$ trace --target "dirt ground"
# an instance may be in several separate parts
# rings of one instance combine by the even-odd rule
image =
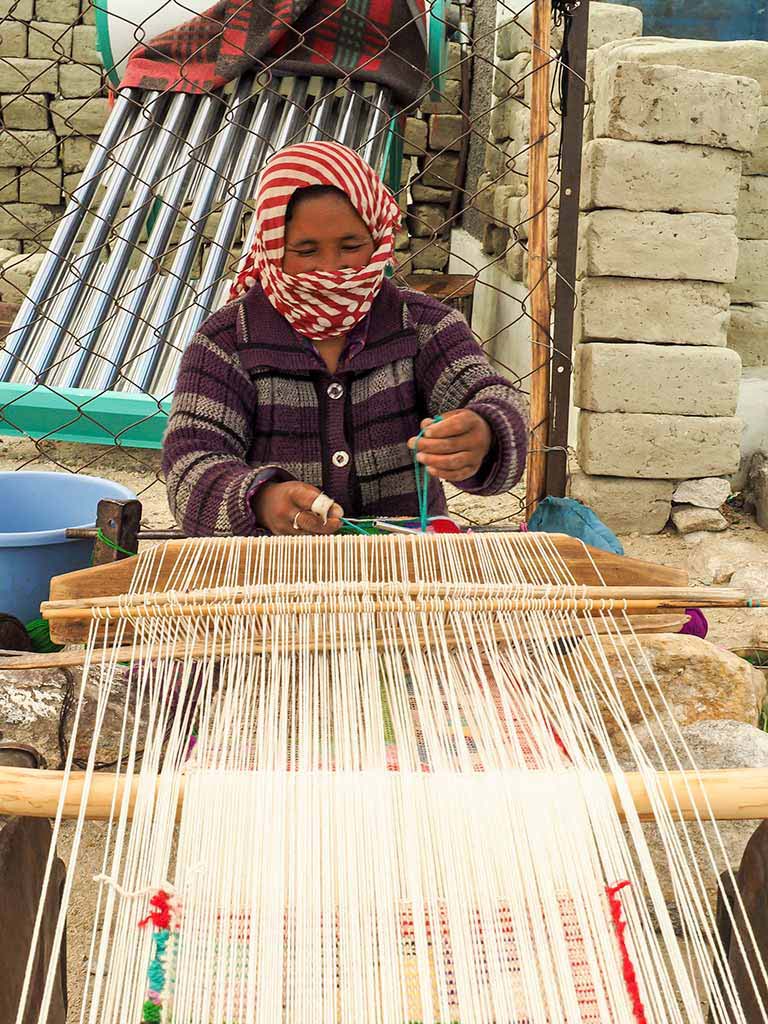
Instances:
[[[0,438],[0,469],[80,471],[118,481],[133,490],[142,501],[144,527],[167,528],[174,526],[160,475],[160,453],[141,450],[122,450],[48,442],[38,445],[25,440]],[[707,581],[712,561],[720,563],[719,575],[728,576],[729,557],[734,559],[730,569],[753,569],[757,579],[764,579],[763,593],[768,592],[768,532],[759,529],[751,516],[728,509],[729,529],[723,533],[684,539],[669,529],[655,536],[634,535],[621,538],[628,556],[687,569],[693,584]],[[79,1019],[79,997],[87,968],[93,909],[93,886],[86,883],[102,871],[104,829],[91,823],[84,832],[78,870],[78,882],[74,888],[68,923],[68,950],[71,1007],[70,1020]],[[762,644],[768,646],[768,609],[755,611],[740,610],[708,611],[711,642],[729,648]],[[520,494],[486,499],[455,495],[450,502],[453,514],[465,513],[478,522],[510,522],[520,514]],[[60,855],[67,860],[74,830],[67,824],[59,844]]]

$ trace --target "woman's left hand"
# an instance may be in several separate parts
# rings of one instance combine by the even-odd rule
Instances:
[[[429,419],[422,420],[420,428],[425,431],[420,439],[412,438],[407,442],[410,449],[418,448],[417,460],[425,466],[429,474],[448,481],[459,482],[469,479],[478,472],[490,449],[493,437],[489,424],[478,414],[465,408],[444,413],[439,423]]]

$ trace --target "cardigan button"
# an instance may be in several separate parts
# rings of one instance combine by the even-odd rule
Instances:
[[[335,400],[341,398],[344,393],[344,388],[339,382],[332,382],[327,389],[327,396]]]
[[[350,458],[349,453],[343,450],[338,450],[332,454],[332,461],[333,465],[339,468],[344,468],[349,464]]]

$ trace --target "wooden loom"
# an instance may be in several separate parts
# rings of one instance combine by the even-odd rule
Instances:
[[[568,567],[577,586],[584,588],[582,600],[589,602],[609,601],[622,614],[614,628],[637,633],[678,632],[686,620],[686,607],[753,607],[761,603],[729,588],[690,588],[685,570],[620,556],[590,547],[566,535],[553,535],[549,538]],[[134,570],[134,561],[125,559],[52,578],[49,601],[42,606],[42,614],[49,622],[52,641],[70,646],[87,642],[94,611],[116,610],[120,596],[128,593]],[[667,785],[677,794],[684,817],[694,818],[699,807],[711,805],[717,820],[768,818],[768,780],[761,770],[741,769],[698,773],[698,798],[691,794],[685,777],[671,776]],[[49,817],[55,813],[62,785],[62,772],[0,768],[0,814]],[[52,653],[3,657],[3,668],[20,669],[82,666],[86,656],[83,648]],[[163,592],[181,554],[189,550],[189,541],[166,541],[155,584],[154,597],[162,602]],[[88,807],[88,818],[99,819],[106,815],[116,788],[122,793],[122,784],[108,777],[100,778]],[[133,642],[111,652],[116,661],[131,658],[173,657],[173,649],[154,650],[138,647]],[[516,545],[531,552],[531,570],[545,571],[536,549],[536,535],[521,533],[513,536]],[[65,802],[67,813],[75,813],[83,783],[76,772],[69,780]],[[637,777],[629,781],[641,815],[649,814],[642,781]],[[214,561],[202,575],[201,587],[215,587],[218,565]],[[374,538],[354,538],[356,544],[372,545],[380,542]],[[446,591],[435,591],[442,605],[447,608]],[[471,551],[471,539],[463,536],[458,542]],[[518,605],[521,609],[534,595],[533,591]],[[202,657],[203,647],[192,648],[193,653]],[[131,639],[131,627],[126,628],[125,639]],[[243,585],[242,573],[233,586]],[[229,543],[244,545],[249,542],[235,540]],[[594,614],[586,606],[582,614]],[[182,613],[177,603],[173,614]],[[597,622],[597,632],[606,628]]]
[[[344,598],[360,603],[354,615],[374,615],[375,646],[385,653],[390,638],[379,620],[404,614],[416,625],[410,641],[428,647],[432,637],[430,623],[440,619],[447,646],[467,642],[452,616],[475,615],[493,622],[500,646],[511,643],[504,622],[530,619],[530,632],[519,631],[518,642],[535,641],[537,625],[546,620],[551,640],[596,640],[607,645],[636,632],[679,630],[687,607],[716,606],[747,607],[758,602],[731,590],[689,587],[682,571],[603,553],[564,536],[522,534],[491,538],[472,537],[357,538],[279,541],[168,542],[156,551],[151,591],[130,593],[136,569],[132,559],[55,578],[43,614],[50,622],[53,641],[72,644],[89,641],[88,651],[65,651],[45,657],[45,664],[95,664],[103,662],[204,658],[208,647],[172,638],[156,647],[142,642],[145,625],[234,617],[252,622],[251,642],[265,651],[282,653],[303,641],[291,633],[270,639],[273,623],[330,612],[333,633],[314,632],[310,645],[314,652],[343,647],[343,630],[338,634],[338,602]],[[168,796],[166,779],[149,795],[145,780],[119,773],[49,772],[0,769],[0,813],[114,820],[117,807],[126,820]],[[768,818],[768,788],[763,771],[667,772],[660,784],[652,786],[641,772],[605,777],[621,818],[631,801],[640,820],[657,820],[659,798],[671,808],[674,820]],[[325,578],[335,561],[327,553],[354,549],[362,556],[359,581],[333,585]],[[507,555],[514,550],[522,579],[507,584],[488,578],[489,564],[482,558],[495,546]],[[467,582],[423,576],[433,551],[442,550],[454,559],[453,571]],[[192,586],[179,590],[179,571],[194,549],[211,551],[200,563]],[[278,555],[286,549],[305,552],[293,565],[297,576],[282,577]],[[542,583],[556,556],[568,568],[569,582]],[[183,776],[176,781],[172,803],[178,820],[188,798]],[[397,549],[402,556],[399,581],[388,577],[392,564],[380,553]],[[252,555],[265,552],[258,576],[270,583],[254,585]],[[24,656],[8,668],[41,663]],[[216,656],[226,657],[231,649],[220,641]]]

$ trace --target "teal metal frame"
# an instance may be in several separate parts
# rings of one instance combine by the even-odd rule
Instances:
[[[114,445],[150,449],[160,449],[171,403],[170,396],[162,401],[146,394],[109,391],[105,392],[75,388],[53,388],[44,384],[31,385],[0,382],[0,435],[31,437],[35,439],[62,440],[79,443]],[[433,95],[439,95],[443,88],[447,49],[445,26],[445,0],[428,0],[427,44]],[[113,55],[110,44],[107,17],[109,0],[94,0],[98,48],[112,84],[116,86]],[[400,186],[399,175],[402,158],[402,138],[396,130],[397,118],[393,117],[390,122],[384,165],[390,187],[396,192]]]

